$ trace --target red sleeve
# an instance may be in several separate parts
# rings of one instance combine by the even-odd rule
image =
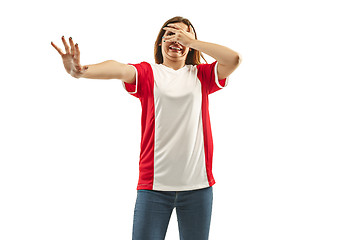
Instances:
[[[138,98],[143,98],[141,97],[147,96],[151,93],[153,86],[153,81],[151,81],[153,78],[153,74],[152,69],[150,64],[146,62],[142,62],[138,64],[128,64],[134,67],[136,71],[136,79],[135,84],[131,84],[124,82],[123,81],[123,85],[126,91],[130,94]]]
[[[208,94],[210,94],[219,90],[227,86],[228,80],[228,78],[222,79],[218,79],[217,70],[217,61],[214,62],[210,64],[201,64],[197,65],[198,72],[197,75],[202,84],[205,88]]]

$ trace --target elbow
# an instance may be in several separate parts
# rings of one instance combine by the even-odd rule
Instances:
[[[236,53],[235,56],[234,61],[234,65],[237,67],[241,64],[242,60],[242,56],[238,53]]]
[[[226,65],[233,67],[235,69],[240,65],[242,61],[242,57],[239,53],[235,52],[234,52],[231,57],[232,58],[229,58],[227,63]]]

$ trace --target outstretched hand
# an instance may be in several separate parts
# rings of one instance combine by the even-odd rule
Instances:
[[[89,67],[83,66],[80,63],[80,52],[79,47],[77,43],[74,45],[74,43],[71,37],[69,38],[70,48],[66,41],[63,35],[62,37],[62,41],[65,47],[65,49],[66,53],[64,54],[60,48],[56,46],[52,41],[51,44],[58,52],[61,56],[63,61],[64,66],[67,72],[72,76],[76,78],[80,78],[84,73],[87,69]]]

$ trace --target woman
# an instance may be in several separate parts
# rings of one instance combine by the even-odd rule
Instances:
[[[202,240],[208,239],[212,206],[212,187],[215,183],[212,173],[212,163],[213,145],[208,106],[208,95],[223,88],[227,85],[228,76],[237,68],[241,61],[240,55],[234,51],[224,46],[198,40],[194,27],[189,20],[181,17],[175,17],[165,22],[158,35],[154,48],[155,64],[144,62],[137,64],[124,64],[111,60],[97,64],[84,66],[80,65],[80,53],[78,44],[74,45],[73,40],[69,38],[70,48],[64,38],[62,38],[66,51],[65,55],[55,44],[51,43],[62,57],[66,71],[75,78],[110,79],[122,79],[124,89],[140,100],[142,107],[141,132],[141,145],[139,167],[139,181],[137,187],[137,198],[134,211],[133,234],[133,240],[164,240],[172,211],[176,208],[180,238],[186,240]],[[200,64],[201,51],[217,60],[211,64]]]

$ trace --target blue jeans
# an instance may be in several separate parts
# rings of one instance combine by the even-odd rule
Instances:
[[[189,191],[165,191],[143,190],[138,190],[134,213],[133,230],[133,240],[164,240],[171,215],[174,208],[176,208],[180,240],[208,240],[210,226],[213,197],[213,191],[211,187]]]

